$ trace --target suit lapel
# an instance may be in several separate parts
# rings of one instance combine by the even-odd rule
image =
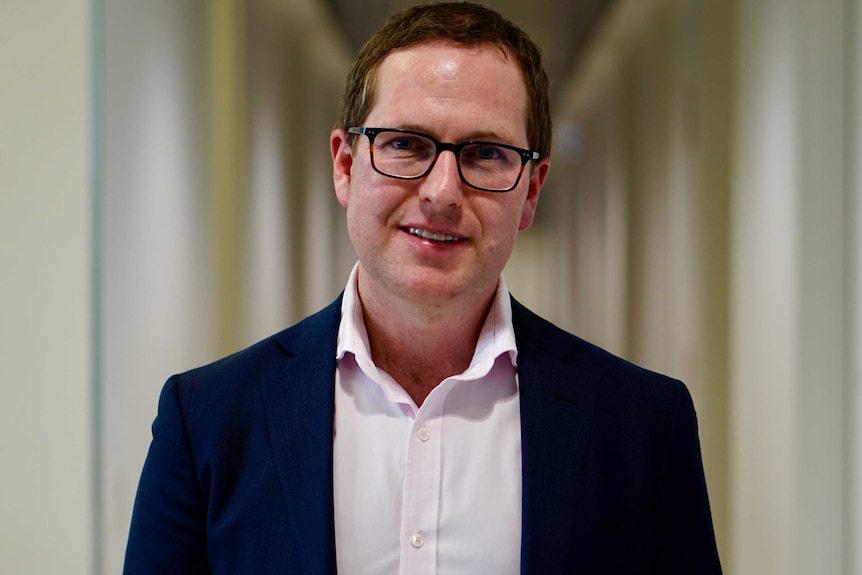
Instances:
[[[333,463],[334,388],[336,338],[340,313],[341,297],[327,308],[276,337],[284,352],[283,358],[261,373],[260,384],[270,442],[289,515],[297,551],[305,575],[336,574],[332,477]]]
[[[521,567],[522,575],[539,575],[564,571],[567,557],[587,451],[598,384],[597,377],[587,377],[577,369],[577,349],[581,340],[560,330],[513,301],[513,320],[518,348],[518,366],[521,415],[523,492]]]

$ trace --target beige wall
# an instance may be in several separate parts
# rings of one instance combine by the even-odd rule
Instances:
[[[552,278],[565,300],[554,298],[546,313],[558,323],[632,361],[683,380],[691,390],[698,412],[702,448],[720,552],[728,554],[727,356],[728,352],[728,183],[730,136],[730,9],[728,3],[693,0],[659,1],[621,1],[610,13],[558,103],[556,152],[545,198],[542,240],[558,258],[553,267],[535,270],[537,275]]]
[[[845,157],[848,163],[845,183],[847,206],[844,216],[849,253],[849,261],[845,278],[846,295],[849,305],[846,321],[847,345],[846,378],[848,382],[848,395],[845,402],[845,430],[846,434],[845,455],[848,473],[844,487],[845,501],[844,565],[846,573],[857,574],[862,572],[862,487],[862,427],[862,224],[862,135],[862,33],[862,11],[855,1],[848,9],[846,20],[849,29],[857,31],[846,38],[848,65],[847,81],[846,122],[848,148]]]
[[[842,563],[845,532],[844,408],[848,349],[844,347],[845,321],[849,307],[843,279],[849,256],[845,243],[845,113],[845,2],[838,0],[801,0],[791,3],[760,0],[741,3],[737,20],[738,38],[733,196],[732,263],[731,452],[732,566],[735,572],[770,575],[851,572]]]
[[[120,573],[136,487],[149,442],[159,391],[168,375],[206,363],[286,327],[338,293],[346,279],[350,258],[330,181],[328,140],[349,55],[316,1],[224,0],[202,3],[195,0],[101,0],[104,36],[102,184],[100,192],[100,355],[101,551],[99,560],[103,573]]]
[[[858,306],[858,281],[847,281],[847,270],[858,270],[849,240],[858,237],[859,219],[847,211],[858,204],[858,182],[846,183],[859,137],[847,131],[859,107],[847,98],[846,78],[859,77],[844,52],[857,38],[856,27],[847,24],[858,3],[839,0],[770,1],[620,0],[574,77],[559,124],[577,135],[571,148],[559,137],[556,180],[545,195],[553,201],[556,221],[546,234],[564,238],[562,270],[548,270],[548,277],[562,276],[565,288],[586,303],[555,308],[556,318],[570,328],[639,363],[684,379],[693,393],[698,412],[705,465],[725,572],[737,575],[836,574],[861,572],[853,541],[858,540],[858,510],[852,518],[847,511],[859,498],[859,474],[850,474],[847,455],[858,458],[858,411],[850,408],[847,367],[859,364],[845,334],[859,332],[847,319]]]
[[[102,50],[100,54],[100,159],[98,273],[99,380],[100,400],[98,449],[101,457],[99,523],[101,546],[99,565],[103,574],[120,573],[136,486],[150,438],[150,426],[155,415],[159,389],[169,374],[209,361],[216,353],[213,291],[211,285],[210,200],[206,183],[206,12],[203,4],[194,0],[149,1],[103,0],[98,5]]]
[[[94,551],[93,472],[93,289],[93,196],[91,192],[91,117],[89,5],[87,1],[10,0],[0,3],[0,359],[0,528],[0,573],[83,575],[92,571]]]

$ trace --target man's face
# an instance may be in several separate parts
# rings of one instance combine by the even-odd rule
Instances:
[[[353,151],[347,144],[345,132],[336,129],[331,138],[336,195],[347,210],[348,231],[360,262],[359,278],[361,295],[373,289],[375,296],[432,305],[470,303],[492,296],[499,276],[512,251],[517,233],[532,223],[539,192],[548,170],[548,161],[541,161],[531,172],[529,163],[515,189],[504,193],[479,191],[461,183],[454,154],[444,151],[426,176],[417,180],[399,180],[377,173],[372,167],[367,137],[360,136]],[[527,96],[522,76],[516,64],[494,45],[468,46],[440,42],[426,43],[395,51],[382,60],[377,76],[376,102],[364,124],[368,127],[410,129],[428,134],[441,141],[457,143],[469,140],[481,140],[528,148],[526,128]]]

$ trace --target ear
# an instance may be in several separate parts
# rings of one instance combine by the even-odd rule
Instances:
[[[335,192],[338,200],[345,208],[348,204],[351,177],[351,171],[353,160],[352,151],[348,143],[346,130],[336,129],[331,134],[330,142],[331,154],[333,162],[333,180]]]
[[[549,159],[543,159],[532,171],[529,181],[528,190],[519,225],[519,231],[527,229],[533,221],[541,189],[549,172],[550,164]]]

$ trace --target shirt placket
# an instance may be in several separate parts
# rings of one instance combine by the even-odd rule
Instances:
[[[442,474],[441,469],[442,448],[441,433],[442,418],[437,409],[426,400],[413,423],[407,449],[404,478],[401,532],[401,575],[434,575],[437,570],[437,553],[439,510]]]

